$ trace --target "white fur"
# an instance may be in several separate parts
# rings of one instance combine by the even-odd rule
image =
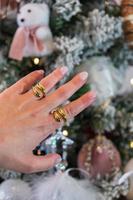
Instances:
[[[25,4],[27,5],[22,6],[18,14],[17,19],[18,25],[22,27],[26,27],[39,26],[43,25],[48,26],[49,24],[49,15],[50,15],[48,6],[45,4],[27,3],[29,4]],[[23,22],[21,22],[21,18],[22,19],[26,20]],[[31,10],[31,12],[28,12],[28,10]]]
[[[31,200],[31,189],[28,184],[28,183],[25,182],[19,179],[11,179],[4,181],[0,186],[0,200]]]
[[[68,175],[68,173],[60,173],[58,172],[54,177],[54,175],[46,179],[43,178],[36,183],[35,182],[35,186],[33,190],[33,195],[32,200],[105,200],[103,196],[95,187],[91,185],[89,181],[80,181],[75,179]]]
[[[38,39],[41,40],[42,43],[44,47],[42,51],[41,52],[37,52],[33,45],[33,43],[29,41],[30,42],[27,42],[24,49],[23,54],[24,57],[35,56],[45,56],[51,54],[54,48],[52,35],[51,31],[49,27],[49,19],[50,13],[49,8],[45,3],[41,4],[32,3],[28,3],[22,7],[21,8],[18,14],[17,19],[18,25],[21,27],[28,27],[29,29],[33,27],[38,27],[35,34]],[[23,20],[25,21],[20,21]],[[30,13],[29,11],[30,9]]]

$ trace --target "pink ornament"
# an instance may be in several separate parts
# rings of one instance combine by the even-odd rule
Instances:
[[[91,177],[95,178],[98,175],[103,176],[107,174],[113,175],[116,171],[117,173],[121,166],[121,160],[120,155],[118,151],[111,141],[106,138],[107,137],[101,136],[97,136],[97,137],[92,140],[91,140],[86,144],[83,146],[79,154],[78,159],[78,164],[79,168],[81,168],[85,170],[89,173]]]

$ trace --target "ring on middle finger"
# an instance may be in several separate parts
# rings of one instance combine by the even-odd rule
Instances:
[[[57,109],[52,112],[52,114],[54,118],[57,122],[61,122],[63,120],[65,123],[67,120],[67,115],[65,109],[62,107],[58,107]]]
[[[37,83],[36,85],[32,87],[32,90],[35,97],[37,97],[38,100],[39,98],[39,100],[45,97],[46,95],[45,88],[41,83]]]

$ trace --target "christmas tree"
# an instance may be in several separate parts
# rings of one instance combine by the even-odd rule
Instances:
[[[133,170],[133,100],[132,102],[133,95],[132,93],[133,87],[133,0],[39,0],[4,1],[0,0],[0,91],[2,91],[25,75],[37,69],[43,69],[47,75],[56,68],[60,66],[67,66],[69,74],[59,83],[61,84],[69,80],[75,74],[81,71],[87,71],[89,75],[87,84],[78,91],[69,101],[73,100],[88,90],[92,89],[96,91],[97,97],[96,102],[89,108],[60,130],[57,131],[57,135],[67,142],[62,144],[57,144],[58,148],[55,149],[64,155],[68,154],[64,159],[66,163],[62,166],[65,168],[80,168],[86,172],[93,186],[97,188],[104,200],[124,199],[133,200],[133,178],[125,178],[123,182],[119,185],[119,181],[123,174]],[[46,3],[50,10],[50,17],[49,26],[52,34],[51,39],[53,46],[49,53],[42,53],[31,56],[24,55],[17,59],[9,55],[9,51],[11,47],[13,38],[18,26],[16,22],[16,18],[20,10],[26,3],[33,3],[37,4]],[[23,180],[29,183],[41,174],[37,174],[27,175],[2,169],[0,171],[1,182],[5,182],[9,179]],[[23,189],[19,192],[24,194],[24,186],[20,181],[20,185]],[[99,193],[94,199],[100,199]],[[0,196],[3,189],[1,185],[0,192]],[[29,199],[28,192],[25,200]],[[46,172],[40,175],[45,176]],[[61,200],[58,197],[54,200]],[[60,136],[61,132],[64,135]]]

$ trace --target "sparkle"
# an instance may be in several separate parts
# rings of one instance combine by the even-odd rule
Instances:
[[[133,148],[133,141],[131,141],[130,144],[130,148]]]
[[[131,79],[130,80],[130,84],[133,85],[133,78]]]
[[[67,137],[68,135],[68,131],[67,130],[63,130],[63,135]]]
[[[35,65],[38,65],[40,61],[40,59],[38,58],[34,58],[33,62],[34,62]]]

